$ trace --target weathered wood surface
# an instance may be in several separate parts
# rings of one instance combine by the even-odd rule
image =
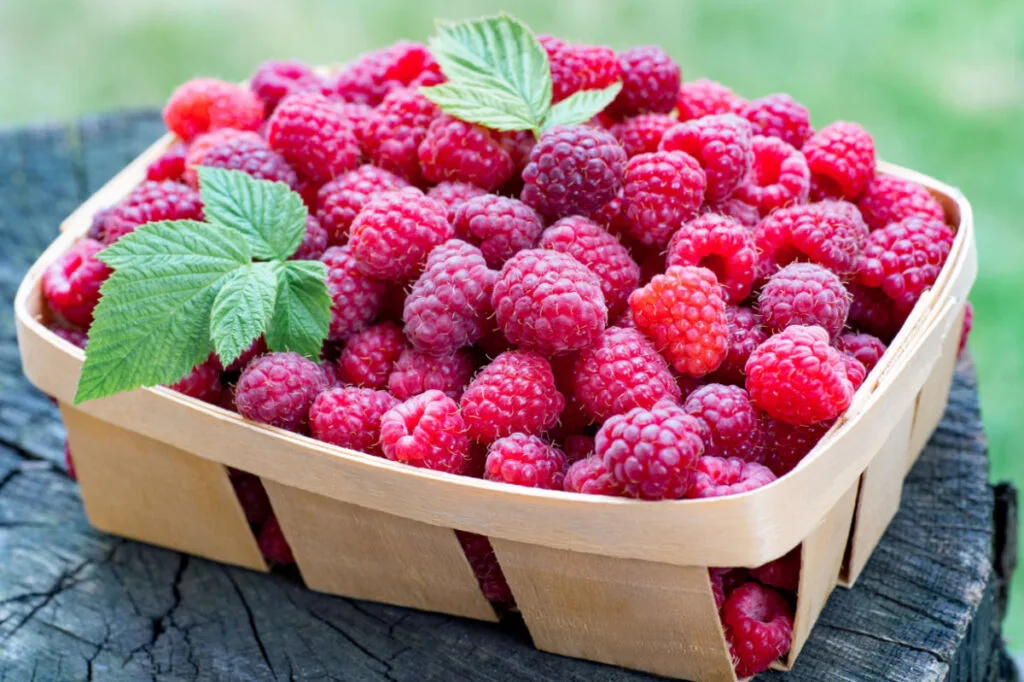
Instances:
[[[85,120],[74,125],[0,131],[0,467],[0,680],[221,680],[643,680],[649,676],[535,651],[521,623],[492,625],[311,593],[281,576],[262,575],[103,535],[88,528],[75,484],[63,473],[62,432],[56,409],[21,377],[10,310],[11,299],[23,272],[56,233],[58,222],[161,132],[156,114],[141,113]],[[1000,621],[1015,560],[1016,499],[1012,487],[990,488],[973,369],[966,363],[959,368],[946,417],[907,480],[900,511],[854,590],[836,590],[792,673],[764,675],[778,680],[1007,680],[1013,674],[1000,642]]]

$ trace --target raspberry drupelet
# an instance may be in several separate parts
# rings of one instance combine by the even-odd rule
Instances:
[[[459,120],[447,115],[441,115],[433,120],[418,148],[418,157],[423,176],[428,182],[456,181],[474,184],[488,191],[494,191],[511,178],[515,170],[512,158],[503,146],[497,133],[486,128]]]
[[[510,435],[496,440],[488,446],[484,477],[488,480],[529,487],[557,490],[562,490],[567,466],[566,456],[561,450],[536,436],[519,433],[514,433]]]
[[[804,144],[813,133],[807,108],[797,102],[788,94],[778,93],[750,101],[739,113],[752,124],[755,134],[777,138],[797,149],[801,149]]]
[[[330,246],[344,245],[348,241],[350,226],[363,207],[373,198],[382,193],[407,187],[408,183],[392,173],[368,164],[343,174],[320,187],[317,198],[316,216],[327,231]]]
[[[250,362],[240,376],[235,390],[235,405],[240,415],[249,419],[300,433],[305,431],[308,421],[309,408],[316,396],[327,387],[327,379],[318,365],[294,352],[267,354]]]
[[[705,200],[711,204],[723,201],[739,186],[747,175],[753,162],[752,139],[753,135],[750,123],[734,114],[721,114],[681,123],[665,132],[658,148],[662,151],[680,151],[688,154],[698,161],[706,176]]]
[[[524,249],[534,248],[544,228],[544,223],[534,210],[519,200],[490,194],[465,199],[457,204],[451,222],[458,237],[471,243],[478,245],[489,267],[498,269],[512,256]]]
[[[705,174],[698,161],[688,154],[677,151],[661,151],[653,153],[637,155],[628,161],[623,180],[623,194],[630,236],[642,245],[661,249],[667,245],[672,235],[683,223],[696,215],[703,201],[706,185]]]
[[[310,430],[313,437],[325,442],[378,456],[383,455],[379,442],[380,436],[380,423],[384,414],[399,403],[396,398],[383,391],[367,388],[347,386],[330,388],[320,393],[311,404],[309,415]]]
[[[819,326],[825,329],[832,338],[836,338],[845,326],[850,304],[849,293],[836,275],[823,267],[812,263],[792,263],[773,274],[758,296],[758,308],[763,324],[771,334],[792,325]]]
[[[756,135],[752,138],[751,147],[753,156],[750,170],[742,183],[736,188],[733,197],[757,208],[762,217],[777,209],[794,204],[804,204],[809,196],[810,172],[805,157],[800,151],[779,138]]]
[[[264,120],[264,108],[262,102],[249,90],[243,86],[211,78],[199,78],[188,81],[177,88],[172,94],[163,111],[163,118],[167,128],[181,139],[187,142],[208,131],[226,128],[242,130],[256,130]]]
[[[270,146],[281,154],[302,178],[322,184],[345,172],[357,167],[360,156],[360,146],[347,117],[330,100],[318,93],[301,93],[287,97],[281,101],[268,122],[266,136]]]
[[[447,212],[442,205],[430,199],[417,190],[409,188],[375,196],[366,203],[351,225],[349,244],[360,268],[369,275],[381,279],[400,280],[417,276],[432,249],[453,236],[453,230],[447,219]]]
[[[346,342],[337,363],[339,379],[350,385],[374,389],[385,389],[394,365],[406,346],[406,339],[401,328],[393,322],[384,322],[368,328],[350,337]]]
[[[765,437],[761,427],[759,414],[746,391],[741,387],[711,383],[703,385],[688,395],[683,405],[684,411],[699,420],[706,427],[703,436],[705,447],[705,455],[723,458],[736,458],[748,462],[758,462],[764,457]]]
[[[328,339],[335,341],[344,339],[364,329],[376,318],[382,307],[387,287],[386,283],[370,277],[360,269],[348,245],[329,247],[319,259],[326,264],[328,269],[326,281],[328,292],[332,300],[330,331]]]
[[[455,400],[459,400],[464,390],[471,380],[474,370],[473,358],[468,351],[461,350],[448,355],[434,355],[406,348],[395,363],[388,381],[388,389],[398,400],[405,400],[429,390],[439,390]]]
[[[111,272],[110,268],[95,256],[104,249],[104,245],[92,239],[87,238],[80,241],[48,267],[42,276],[42,288],[43,294],[51,310],[73,325],[88,328],[92,322],[94,310],[100,299],[100,288]]]
[[[470,445],[466,432],[466,425],[455,402],[440,391],[429,390],[395,406],[383,415],[380,422],[380,439],[382,450],[387,458],[417,467],[457,474],[465,473],[469,467]]]
[[[684,224],[672,237],[668,245],[666,261],[666,266],[697,266],[704,267],[714,272],[730,303],[740,303],[750,294],[755,274],[754,267],[758,256],[753,234],[741,224],[730,218],[715,213],[705,213]]]

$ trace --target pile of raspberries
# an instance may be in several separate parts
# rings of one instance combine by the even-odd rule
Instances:
[[[650,500],[712,498],[755,490],[792,470],[843,412],[949,254],[954,236],[935,197],[914,182],[877,174],[873,137],[857,124],[839,121],[814,130],[806,108],[784,93],[747,101],[713,80],[681,81],[680,67],[657,46],[615,50],[540,37],[551,63],[555,99],[622,80],[623,90],[608,108],[585,125],[551,128],[537,139],[529,132],[498,132],[452,118],[426,99],[418,88],[445,80],[425,45],[405,41],[363,56],[331,76],[321,76],[299,61],[266,62],[246,87],[208,78],[189,81],[173,92],[163,116],[178,142],[148,168],[147,179],[120,203],[97,215],[91,233],[45,273],[43,289],[61,336],[82,347],[107,269],[95,256],[104,247],[148,221],[203,218],[195,168],[206,164],[288,184],[309,207],[306,238],[295,257],[325,262],[333,305],[329,338],[318,363],[291,353],[269,353],[261,340],[227,367],[214,355],[171,388],[261,422],[403,464],[512,485]],[[788,650],[800,555],[793,553],[758,569],[712,570],[712,580],[740,674],[757,672]],[[267,555],[282,565],[293,561],[257,479],[237,472],[232,478]],[[487,596],[498,603],[512,599],[486,538],[459,533]]]

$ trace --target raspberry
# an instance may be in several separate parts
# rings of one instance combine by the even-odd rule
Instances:
[[[223,388],[221,381],[219,361],[212,358],[195,367],[179,381],[169,386],[170,389],[208,403],[218,404],[222,396]]]
[[[514,602],[513,596],[501,569],[489,540],[484,536],[456,530],[456,535],[474,572],[485,598],[493,603],[502,604],[510,604]]]
[[[699,119],[705,116],[730,113],[737,113],[746,105],[746,101],[741,97],[735,94],[727,87],[715,81],[703,79],[681,84],[676,104],[677,114],[680,121]]]
[[[294,190],[298,187],[298,177],[283,156],[270,148],[265,141],[257,136],[238,135],[212,146],[203,153],[200,165],[210,167],[242,171],[257,179],[284,183]],[[191,186],[198,187],[198,178],[194,169],[190,168],[185,174],[186,179]]]
[[[725,569],[710,567],[708,570],[713,595],[717,609],[720,613],[726,599],[723,576]]]
[[[348,121],[357,140],[361,149],[364,141],[363,132],[371,119],[375,118],[377,114],[374,109],[364,104],[343,102],[336,102],[336,107]]]
[[[965,305],[964,315],[961,330],[961,335],[957,354],[962,355],[966,347],[969,335],[973,327],[974,313],[973,306],[969,300]]]
[[[909,217],[929,218],[944,222],[944,212],[940,203],[922,186],[909,180],[885,175],[876,175],[867,185],[857,205],[869,229],[874,230],[880,229]]]
[[[894,301],[883,293],[881,289],[868,287],[856,282],[849,284],[847,288],[851,295],[851,303],[848,318],[849,322],[860,330],[865,331],[887,342],[891,341],[899,331],[910,310],[902,311],[898,310]]]
[[[581,349],[593,344],[606,326],[608,314],[599,278],[569,255],[550,250],[532,249],[522,251],[510,258],[502,268],[494,285],[491,301],[498,325],[508,340],[516,345],[545,354],[552,354]]]
[[[376,106],[391,92],[413,84],[430,85],[439,83],[439,67],[424,44],[399,40],[395,45],[364,54],[339,71],[335,78],[334,90],[344,101]]]
[[[843,354],[843,360],[847,376],[855,392],[861,385],[866,377],[867,371],[863,363],[851,356]]]
[[[135,188],[128,196],[115,206],[105,221],[104,239],[107,244],[115,243],[120,237],[133,231],[139,225],[163,220],[202,219],[202,205],[198,192],[186,186],[170,181],[157,182],[145,181]]]
[[[209,78],[197,78],[180,85],[172,94],[163,111],[163,118],[167,128],[185,142],[189,142],[200,134],[213,130],[227,128],[242,130],[256,130],[264,120],[264,107],[255,95],[243,86]]]
[[[565,476],[564,487],[566,491],[586,494],[612,496],[621,496],[623,492],[623,487],[606,468],[602,457],[590,456],[570,464]]]
[[[65,439],[64,446],[64,461],[67,475],[71,481],[77,481],[77,474],[70,448],[69,442]]]
[[[648,112],[668,113],[675,107],[681,84],[681,70],[678,64],[658,46],[637,46],[621,52],[619,56],[622,70],[622,89],[616,98],[608,108],[610,114],[621,117]]]
[[[50,309],[72,324],[86,328],[91,324],[94,310],[100,298],[100,287],[112,271],[95,255],[104,249],[103,244],[91,239],[86,238],[77,243],[66,253],[51,264],[44,273],[42,280],[42,290]]]
[[[626,167],[624,179],[624,198],[627,218],[631,236],[644,246],[666,247],[673,233],[684,223],[696,215],[702,203],[706,186],[705,175],[698,162],[690,155],[676,151],[660,151],[654,153],[638,155],[630,159]]]
[[[388,389],[398,400],[405,400],[429,390],[439,390],[455,400],[460,399],[474,372],[474,365],[471,357],[467,351],[460,351],[447,355],[437,356],[406,348],[395,363],[388,381]]]
[[[747,121],[733,114],[723,114],[710,116],[676,125],[664,134],[659,147],[660,151],[680,151],[688,154],[698,161],[706,176],[705,200],[711,203],[723,201],[740,185],[748,173],[753,162],[751,125]]]
[[[562,490],[567,466],[565,453],[536,436],[514,433],[508,436],[497,439],[489,446],[486,460],[485,479],[515,485],[545,489]]]
[[[470,199],[480,196],[489,195],[486,191],[479,187],[467,183],[453,182],[441,182],[428,190],[427,196],[447,207],[449,222],[454,224],[456,211],[461,205]]]
[[[354,256],[365,273],[380,279],[403,279],[416,276],[433,248],[452,237],[453,231],[443,206],[428,198],[417,190],[410,188],[373,196],[356,217],[350,228],[350,245]]]
[[[230,471],[230,479],[232,486],[245,515],[247,522],[253,525],[259,526],[265,523],[273,512],[266,492],[259,477],[242,471]]]
[[[441,115],[434,119],[418,148],[418,157],[424,178],[430,182],[453,181],[468,182],[492,192],[503,184],[513,175],[515,170],[512,158],[501,144],[498,134],[483,127],[462,121],[447,115]]]
[[[706,428],[704,436],[705,456],[724,458],[737,458],[746,462],[759,462],[764,453],[764,435],[760,427],[759,415],[746,391],[741,387],[718,384],[706,384],[692,392],[686,399],[683,405],[684,411],[702,422]]]
[[[801,558],[800,546],[798,546],[783,556],[759,567],[750,569],[750,576],[757,580],[765,585],[788,591],[796,591],[799,585]]]
[[[756,227],[760,222],[761,218],[758,208],[733,197],[731,197],[723,201],[705,206],[706,212],[712,213],[716,213],[730,217],[746,227],[752,229]]]
[[[739,113],[751,123],[755,134],[779,139],[797,149],[801,149],[804,144],[813,133],[807,108],[797,102],[789,94],[779,93],[753,100],[746,105]]]
[[[553,89],[553,102],[558,102],[581,90],[600,89],[607,87],[621,78],[621,68],[618,55],[609,47],[566,43],[549,35],[538,35],[539,41],[547,53],[550,66]]]
[[[417,151],[432,121],[438,114],[439,109],[416,89],[406,89],[396,91],[387,96],[376,111],[377,115],[368,121],[363,129],[364,150],[374,164],[391,172],[414,184],[420,184],[423,180]]]
[[[249,87],[258,98],[262,101],[267,112],[272,112],[281,100],[290,95],[302,93],[316,93],[327,94],[325,85],[314,71],[300,60],[269,60],[260,64],[250,80]]]
[[[800,204],[806,202],[809,193],[810,173],[806,160],[801,152],[778,138],[755,135],[752,139],[753,162],[747,176],[734,193],[733,197],[756,207],[763,217],[778,208],[794,204]]]
[[[348,339],[338,361],[338,377],[345,383],[356,386],[374,389],[385,389],[394,364],[407,345],[401,328],[393,322],[383,322],[357,333]]]
[[[358,165],[360,154],[358,141],[346,116],[327,98],[317,93],[302,93],[287,97],[281,101],[268,122],[266,137],[271,147],[282,155],[301,177],[317,183],[322,184],[345,172],[353,169]]]
[[[187,184],[194,188],[198,188],[198,178],[195,168],[204,164],[207,152],[219,145],[237,140],[243,140],[251,145],[267,147],[267,143],[259,133],[251,131],[243,131],[232,129],[219,129],[201,135],[191,142],[186,151],[185,166],[182,178]]]
[[[737,676],[741,678],[749,677],[767,669],[771,663],[789,651],[792,642],[793,612],[786,600],[773,589],[754,583],[747,583],[736,588],[727,599],[722,610],[722,617],[733,654]]]
[[[451,221],[457,237],[478,245],[489,267],[499,268],[512,256],[522,250],[535,247],[544,227],[542,220],[533,209],[516,199],[486,194],[466,199],[456,206]]]
[[[389,459],[422,468],[456,474],[464,474],[469,465],[470,445],[466,433],[466,425],[454,400],[437,390],[429,390],[397,405],[384,414],[380,422],[380,441],[385,456]]]
[[[496,273],[489,269],[479,249],[458,239],[452,239],[432,250],[423,271],[405,301],[403,315],[406,335],[417,350],[439,355],[448,354],[478,341],[485,333],[485,321],[490,312],[490,301]]]
[[[650,153],[658,151],[660,142],[667,131],[678,123],[676,119],[665,114],[644,114],[627,119],[610,129],[625,150],[629,158],[642,153]]]
[[[610,316],[618,316],[627,306],[628,296],[639,284],[640,270],[625,247],[612,235],[583,216],[571,216],[558,221],[544,231],[539,242],[539,247],[568,254],[585,266],[598,277]]]
[[[728,350],[729,333],[722,292],[713,273],[705,268],[689,266],[675,266],[668,269],[664,275],[657,275],[644,287],[633,292],[629,302],[637,328],[644,332],[677,371],[695,377],[701,377],[716,369],[724,359]]]
[[[246,366],[237,383],[235,395],[235,404],[239,414],[251,420],[297,432],[304,431],[308,421],[309,408],[316,396],[327,387],[327,379],[317,364],[293,352],[273,353],[256,358]]]
[[[625,495],[643,499],[681,499],[693,483],[695,465],[703,453],[704,447],[701,437],[702,425],[675,404],[664,401],[651,408],[636,407],[623,415],[613,416],[602,425],[595,438],[595,451],[615,480],[622,485]]]
[[[836,348],[859,361],[864,367],[867,372],[871,371],[881,358],[886,349],[886,345],[878,338],[869,334],[848,332],[839,336],[835,342]]]
[[[329,247],[319,259],[329,267],[326,280],[329,295],[332,299],[331,319],[329,340],[341,340],[366,328],[370,322],[376,318],[382,307],[387,286],[384,282],[368,277],[358,266],[349,246]]]
[[[821,266],[809,263],[793,263],[773,274],[758,297],[758,309],[765,326],[772,334],[792,325],[819,326],[824,328],[833,339],[843,330],[849,310],[850,297],[846,289],[836,275]]]
[[[167,180],[172,181],[180,181],[185,171],[185,160],[188,147],[180,142],[173,145],[147,167],[146,176],[147,180],[159,182]]]
[[[289,545],[283,534],[276,516],[271,515],[260,529],[257,540],[261,553],[272,565],[289,566],[294,564],[295,560]]]
[[[370,199],[382,193],[407,187],[408,183],[394,174],[371,165],[363,165],[338,177],[323,185],[318,191],[316,215],[328,234],[329,245],[341,245],[348,241],[350,227],[354,219]]]
[[[622,185],[623,170],[626,162],[626,153],[611,133],[587,126],[555,126],[543,134],[530,153],[529,160],[522,174],[524,185],[521,195],[522,201],[546,217],[554,219],[573,214],[586,214],[597,209],[615,197]]]
[[[718,214],[706,213],[684,224],[672,237],[669,243],[666,262],[668,266],[701,266],[713,271],[730,303],[740,303],[750,294],[754,276],[754,266],[757,259],[757,251],[752,233],[742,225],[734,220]]]
[[[755,405],[774,419],[797,425],[808,425],[837,417],[849,407],[856,387],[852,385],[841,353],[828,345],[828,333],[820,327],[794,325],[769,338],[752,353],[746,365],[746,387]]]
[[[575,362],[574,393],[586,413],[595,421],[602,422],[617,414],[622,414],[636,407],[650,408],[663,399],[679,402],[680,392],[666,361],[658,353],[653,344],[636,329],[611,327],[602,333],[594,345],[582,351]]]
[[[546,359],[534,352],[515,350],[502,353],[480,371],[463,393],[460,403],[470,438],[476,442],[487,443],[516,432],[532,435],[541,433],[555,425],[565,405],[564,396],[557,390],[551,367]]]
[[[755,310],[745,307],[729,306],[724,310],[729,331],[728,352],[721,365],[708,377],[717,382],[742,386],[746,382],[745,365],[752,351],[767,339],[768,335],[762,327],[760,317]]]
[[[102,242],[106,241],[105,240],[106,221],[113,213],[113,206],[108,208],[99,210],[94,214],[89,228],[86,234],[86,237]]]
[[[62,327],[51,327],[48,328],[57,336],[71,344],[81,349],[85,349],[88,339],[88,335],[84,332],[79,330]]]
[[[327,231],[322,226],[315,216],[311,215],[307,215],[306,220],[306,230],[303,239],[295,253],[288,260],[317,260],[322,256],[327,247],[328,239]]]
[[[854,202],[860,197],[875,173],[875,151],[874,142],[870,134],[857,124],[841,121],[837,121],[820,130],[807,140],[802,149],[812,174],[812,180],[827,196],[845,198]]]
[[[604,227],[611,233],[622,238],[628,237],[629,231],[629,226],[626,214],[624,198],[621,191],[616,197],[598,209],[589,213],[586,217]]]
[[[589,457],[594,454],[594,439],[590,436],[579,434],[576,434],[565,437],[562,448],[566,455],[568,461],[572,464]]]
[[[897,310],[909,311],[927,288],[935,282],[952,248],[954,233],[948,226],[939,221],[925,218],[911,217],[873,232],[869,236],[860,265],[861,282],[870,287],[879,287],[888,296],[895,301]]]
[[[311,434],[316,439],[339,446],[377,456],[382,456],[380,445],[380,422],[385,413],[400,402],[386,392],[369,388],[347,387],[338,387],[325,390],[317,396],[310,407],[309,418]]]
[[[514,170],[513,180],[518,179],[514,176],[519,175],[526,165],[530,154],[537,141],[532,131],[526,130],[518,130],[516,131],[507,131],[500,133],[499,138],[503,147],[508,153],[513,162]]]
[[[757,246],[763,256],[781,267],[796,261],[807,261],[818,264],[845,278],[855,273],[868,237],[868,231],[855,206],[842,201],[825,201],[814,204],[790,207],[777,210],[763,220],[755,232]]]
[[[726,458],[705,455],[698,460],[693,484],[686,496],[691,499],[722,497],[740,494],[760,488],[774,481],[776,477],[769,468],[759,463],[746,461],[739,458]]]
[[[780,477],[792,470],[814,447],[833,425],[835,420],[828,420],[807,426],[797,426],[765,417],[762,421],[762,429],[766,435],[767,450],[763,463],[771,469],[776,476]]]

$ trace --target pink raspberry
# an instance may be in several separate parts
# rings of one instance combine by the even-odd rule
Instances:
[[[612,496],[623,496],[623,487],[606,467],[602,458],[597,456],[590,456],[579,460],[570,465],[565,476],[564,487],[566,491],[586,494]]]
[[[478,341],[485,333],[485,321],[491,311],[490,304],[496,273],[489,269],[479,249],[458,239],[452,239],[431,250],[423,271],[405,301],[403,315],[406,335],[416,349],[439,355],[448,354]]]
[[[539,434],[555,425],[565,405],[564,396],[557,390],[551,367],[546,359],[530,351],[515,350],[500,354],[480,371],[463,393],[460,403],[470,438],[476,442],[487,443],[516,432],[532,435]]]
[[[939,221],[944,221],[944,212],[941,204],[922,186],[909,180],[887,175],[876,175],[867,185],[857,204],[866,224],[870,230],[880,229],[909,217],[930,218]]]
[[[335,102],[337,108],[348,121],[359,144],[362,150],[364,139],[363,132],[370,121],[377,116],[376,110],[364,104],[344,102]]]
[[[774,481],[776,477],[769,468],[759,463],[746,461],[739,458],[726,458],[705,455],[698,460],[696,467],[696,475],[692,486],[687,493],[687,498],[695,499],[721,497],[736,495],[760,488]]]
[[[750,123],[734,114],[720,114],[681,123],[666,131],[658,148],[662,151],[679,151],[688,154],[698,161],[706,176],[705,200],[710,203],[725,201],[742,182],[747,175],[753,162],[752,133]]]
[[[642,245],[663,248],[667,245],[672,235],[682,224],[696,215],[702,203],[706,186],[705,175],[698,162],[690,155],[676,151],[660,151],[649,154],[641,154],[630,159],[626,167],[623,183],[627,218],[631,236]]]
[[[706,204],[704,210],[709,213],[717,213],[731,218],[748,228],[753,229],[759,224],[761,219],[760,214],[756,206],[753,206],[735,197],[731,197],[723,201],[713,204]]]
[[[294,189],[298,186],[298,177],[283,156],[271,149],[265,141],[257,136],[235,136],[207,149],[202,157],[201,166],[242,171],[257,179],[280,182]],[[186,172],[185,176],[191,186],[198,187],[198,178],[194,170]]]
[[[243,86],[215,79],[197,78],[180,85],[172,94],[163,111],[163,119],[169,130],[186,142],[207,131],[225,128],[244,130],[256,130],[264,120],[264,107],[254,94]]]
[[[625,150],[628,156],[632,157],[642,153],[651,153],[658,151],[660,143],[665,133],[674,126],[678,124],[678,120],[666,114],[656,114],[643,114],[627,119],[621,123],[615,125],[611,130]]]
[[[529,160],[522,174],[524,185],[520,199],[545,216],[553,219],[574,214],[586,214],[597,209],[615,197],[622,186],[623,170],[627,161],[625,151],[611,133],[586,126],[555,126],[543,134],[530,153]]]
[[[301,177],[322,184],[345,172],[353,169],[359,164],[360,152],[358,141],[346,116],[327,98],[317,93],[302,93],[287,97],[281,101],[268,122],[266,135],[270,146],[281,154]]]
[[[834,419],[823,421],[807,426],[797,426],[765,417],[762,421],[762,429],[766,436],[767,449],[763,463],[771,469],[776,476],[780,477],[792,470],[814,447],[835,423]]]
[[[701,118],[705,116],[730,113],[738,113],[746,104],[746,100],[735,94],[727,87],[715,81],[704,79],[699,79],[692,82],[683,83],[680,88],[676,105],[679,121],[687,121]]]
[[[429,390],[397,405],[384,414],[380,423],[380,441],[385,456],[389,459],[418,467],[455,474],[464,474],[469,465],[470,445],[466,433],[466,425],[455,401],[439,391]]]
[[[742,225],[734,220],[718,214],[706,213],[684,224],[672,237],[669,243],[666,262],[667,266],[702,266],[714,272],[729,302],[738,304],[750,294],[754,276],[754,266],[757,259],[757,251],[752,233]]]
[[[755,310],[745,307],[729,306],[724,310],[729,331],[728,350],[726,357],[717,370],[708,377],[717,382],[742,386],[746,382],[745,365],[752,351],[769,338],[762,326],[760,317]]]
[[[269,519],[273,512],[269,499],[260,478],[248,473],[236,470],[229,470],[230,481],[247,520],[249,524],[259,526],[265,523]]]
[[[658,46],[636,46],[620,53],[623,87],[613,103],[607,108],[610,114],[621,117],[648,112],[668,113],[675,107],[681,84],[681,70],[678,64]]]
[[[350,228],[350,245],[354,256],[365,273],[380,279],[403,279],[415,276],[419,273],[431,250],[454,235],[443,206],[428,198],[416,189],[408,189],[380,194],[371,198],[356,217]]]
[[[173,145],[147,167],[146,179],[150,181],[180,181],[185,171],[185,162],[188,146],[180,142]]]
[[[466,199],[458,204],[454,211],[454,217],[451,221],[456,234],[459,238],[478,245],[489,267],[499,268],[512,256],[522,250],[535,247],[544,225],[539,215],[530,207],[518,200],[506,197],[487,194]]]
[[[284,535],[276,516],[271,515],[259,530],[257,541],[261,553],[270,564],[278,566],[289,566],[296,563],[290,547]]]
[[[875,150],[873,138],[859,124],[837,121],[820,130],[807,140],[802,149],[812,174],[812,181],[825,196],[845,198],[851,201],[857,201],[875,174]]]
[[[541,34],[538,39],[547,53],[551,72],[553,91],[553,102],[556,103],[581,90],[602,89],[619,80],[622,74],[618,56],[612,48],[579,44],[570,44],[549,35]]]
[[[723,361],[728,350],[729,333],[722,292],[713,273],[705,268],[689,266],[675,266],[668,269],[664,275],[657,275],[644,287],[635,291],[630,297],[630,305],[636,326],[654,341],[655,346],[677,371],[695,377],[701,377],[716,369]]]
[[[221,382],[220,363],[212,358],[195,367],[180,380],[169,386],[170,389],[208,403],[219,404],[224,388]]]
[[[595,421],[602,422],[615,415],[624,413],[636,407],[650,408],[663,399],[679,402],[680,392],[666,361],[658,353],[653,344],[636,329],[611,327],[604,331],[595,344],[581,352],[575,363],[574,393],[586,413]]]
[[[793,612],[786,600],[773,589],[752,582],[737,587],[729,596],[722,609],[722,618],[732,650],[737,676],[743,678],[749,677],[768,669],[771,663],[788,652],[792,643]]]
[[[866,368],[860,361],[853,357],[842,353],[842,357],[848,378],[855,392],[861,386],[867,374]]]
[[[100,298],[100,288],[112,271],[95,256],[104,249],[104,245],[94,240],[86,238],[77,243],[66,253],[52,263],[43,274],[42,281],[43,294],[50,308],[70,323],[82,327],[88,328],[92,322],[94,310]]]
[[[423,180],[418,154],[418,149],[426,135],[429,127],[439,111],[436,105],[429,101],[417,89],[402,89],[389,94],[375,111],[377,115],[367,122],[363,130],[364,150],[374,164],[399,176],[413,184],[421,184]]]
[[[885,295],[881,289],[865,286],[857,282],[852,282],[847,287],[851,295],[851,302],[848,320],[852,326],[878,337],[886,342],[891,341],[899,331],[910,310],[899,310],[894,300]]]
[[[384,391],[357,387],[347,386],[326,389],[317,396],[310,407],[309,416],[311,434],[316,439],[339,446],[377,456],[382,456],[380,445],[380,423],[383,415],[400,402]]]
[[[457,209],[468,200],[479,196],[490,195],[481,188],[467,183],[455,182],[442,182],[427,190],[427,196],[447,207],[449,222],[454,224]]]
[[[331,320],[329,336],[330,340],[341,340],[366,328],[377,316],[382,306],[387,287],[386,283],[369,277],[359,268],[350,246],[337,246],[328,248],[320,259],[328,267],[327,282],[328,292],[332,299]]]
[[[755,135],[752,140],[753,161],[749,172],[743,183],[735,190],[733,197],[757,208],[763,217],[776,209],[794,204],[806,203],[809,194],[810,172],[805,158],[801,152],[778,138]]]
[[[643,499],[679,499],[685,496],[693,482],[696,464],[704,450],[701,434],[703,426],[674,403],[664,401],[649,409],[637,407],[622,415],[613,416],[602,425],[595,438],[595,451],[615,480],[622,485],[625,495]]]
[[[740,111],[740,115],[752,123],[754,134],[777,138],[797,149],[801,149],[804,144],[813,133],[807,108],[797,102],[789,94],[779,93],[753,100]]]
[[[424,44],[407,41],[399,41],[392,45],[361,55],[338,72],[335,77],[334,90],[344,101],[376,106],[391,92],[413,85],[433,85],[442,82],[439,66]]]
[[[238,141],[242,141],[249,145],[257,147],[268,147],[266,140],[259,133],[252,131],[244,131],[226,128],[216,130],[200,135],[191,142],[186,151],[185,166],[182,176],[182,180],[191,187],[198,188],[198,177],[196,168],[205,164],[206,154],[212,149],[221,145]]]
[[[250,362],[240,376],[236,387],[235,404],[239,414],[248,419],[297,432],[303,432],[307,427],[309,408],[316,396],[327,387],[326,377],[316,363],[293,352],[267,354]]]
[[[398,358],[406,347],[406,340],[401,328],[393,322],[383,322],[355,334],[347,340],[338,362],[338,377],[345,383],[356,386],[374,389],[385,389],[394,365]]]
[[[759,462],[764,454],[764,436],[760,424],[760,417],[744,388],[719,384],[707,384],[690,393],[683,404],[684,411],[702,422],[706,428],[704,435],[705,455],[723,458],[738,458],[746,462]]]
[[[801,553],[799,545],[782,557],[755,568],[750,569],[750,576],[757,580],[765,585],[788,591],[796,591],[799,585],[799,581],[801,562]]]
[[[934,284],[951,250],[955,235],[948,226],[939,221],[925,218],[911,217],[872,232],[867,240],[860,266],[860,275],[862,283],[870,287],[878,287],[896,303],[897,310],[909,311],[927,288]]]
[[[562,490],[567,466],[565,453],[536,436],[519,433],[514,433],[508,436],[495,440],[488,448],[484,478],[488,480],[527,487],[558,490]]]
[[[508,340],[516,345],[548,355],[585,348],[594,343],[607,324],[608,313],[598,277],[569,255],[550,250],[532,249],[519,252],[505,263],[494,285],[491,301],[498,325]]]
[[[838,417],[849,407],[856,387],[850,381],[843,355],[829,344],[828,332],[820,327],[793,325],[771,337],[752,353],[746,365],[746,387],[755,405],[774,419],[797,425],[808,425]]]
[[[327,94],[325,85],[317,74],[306,64],[297,60],[269,60],[260,64],[250,80],[249,87],[263,103],[267,112],[272,112],[281,100],[290,95],[302,93],[316,93]]]
[[[88,341],[88,337],[86,333],[80,330],[63,327],[49,326],[48,329],[61,339],[81,349],[85,349]]]
[[[871,371],[881,358],[886,349],[886,345],[877,337],[864,333],[847,332],[840,335],[835,342],[836,348],[859,361],[864,367],[867,372]]]
[[[456,530],[456,535],[474,572],[485,598],[496,604],[509,605],[515,602],[513,596],[502,571],[489,540],[484,536]]]
[[[810,263],[792,263],[771,276],[758,297],[758,307],[763,323],[770,332],[775,333],[792,325],[819,326],[825,329],[832,338],[837,337],[845,325],[850,305],[850,295],[837,276],[823,267]]]
[[[316,216],[327,231],[329,245],[341,245],[348,241],[350,226],[363,207],[373,198],[382,193],[408,187],[408,183],[394,174],[382,169],[367,164],[341,175],[320,187],[318,194]]]
[[[298,248],[288,260],[317,260],[322,256],[327,247],[328,241],[328,234],[314,215],[307,215],[306,220],[306,231]]]
[[[785,208],[775,211],[761,222],[755,233],[758,248],[763,256],[781,267],[796,261],[807,261],[818,264],[845,278],[856,272],[862,253],[868,240],[867,228],[854,205],[840,201],[825,201],[812,204]]]
[[[481,126],[465,122],[446,115],[440,115],[434,119],[418,148],[419,161],[424,178],[430,182],[453,181],[467,182],[491,191],[497,189],[513,175],[515,168],[511,157],[502,145],[498,134]]]
[[[395,363],[388,381],[388,389],[398,400],[405,400],[429,390],[439,390],[455,400],[459,400],[464,390],[471,380],[474,370],[473,360],[467,351],[460,351],[447,355],[438,356],[410,349],[404,349]]]
[[[544,231],[539,242],[539,247],[568,254],[585,266],[598,277],[610,316],[617,316],[627,307],[628,296],[639,284],[640,270],[625,247],[610,233],[582,216],[571,216],[558,221]]]
[[[562,448],[566,455],[568,461],[572,464],[589,457],[594,454],[594,437],[581,434],[573,434],[564,438]]]
[[[189,219],[198,220],[202,219],[202,204],[198,192],[186,186],[170,181],[157,182],[145,181],[135,188],[129,195],[113,208],[104,223],[104,240],[108,245],[116,242],[120,237],[133,231],[137,226],[156,221]]]

